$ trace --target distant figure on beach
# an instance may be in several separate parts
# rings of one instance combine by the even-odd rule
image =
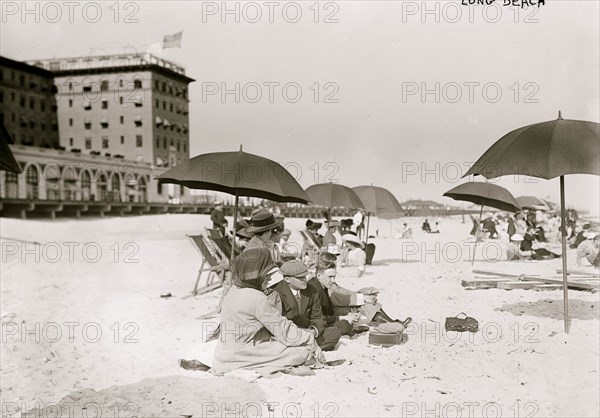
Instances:
[[[341,277],[361,277],[365,270],[366,260],[366,254],[364,250],[365,246],[363,242],[355,235],[347,234],[342,237],[343,242],[348,250],[344,254],[339,263],[339,272]]]
[[[431,228],[430,233],[440,233],[439,226],[439,222],[435,222],[434,226],[435,227]]]
[[[595,234],[592,239],[587,239],[581,243],[577,248],[577,265],[582,267],[582,260],[585,258],[592,265],[599,268],[600,256],[600,234]],[[593,234],[588,232],[589,236]]]
[[[323,237],[323,245],[325,246],[331,244],[340,245],[342,244],[341,239],[341,235],[339,231],[340,222],[336,220],[330,220],[327,224],[327,231]]]
[[[225,218],[223,211],[223,205],[219,202],[214,204],[216,205],[211,212],[210,218],[213,223],[213,229],[217,229],[220,230],[222,235],[225,235],[225,230],[228,222]]]
[[[547,249],[540,246],[538,241],[535,239],[536,231],[534,227],[529,227],[526,234],[525,234],[521,243],[520,249],[523,251],[532,251],[533,253],[531,257],[532,259],[537,260],[558,258],[562,256],[552,252]]]
[[[577,234],[574,241],[570,246],[572,248],[578,248],[581,243],[587,240],[586,236],[591,228],[591,224],[587,223],[582,226],[582,228]]]
[[[291,260],[285,262],[281,267],[281,273],[283,274],[284,280],[278,283],[274,288],[281,298],[282,306],[282,314],[300,328],[309,332],[313,335],[320,348],[324,351],[329,351],[334,349],[342,335],[338,328],[328,325],[322,311],[320,296],[318,292],[312,286],[308,287],[308,269],[301,260]]]
[[[277,293],[272,293],[270,288],[282,280],[283,276],[271,259],[269,251],[265,248],[255,248],[244,251],[235,261],[233,271],[233,286],[223,300],[219,325],[220,331],[211,369],[212,374],[220,375],[237,369],[254,370],[266,377],[281,372],[294,373],[293,367],[318,363],[324,363],[325,359],[312,333],[297,327],[294,323],[281,314],[281,300]]]
[[[513,234],[510,238],[509,244],[507,248],[507,261],[515,261],[526,260],[530,259],[533,254],[533,251],[525,251],[521,250],[521,244],[524,239],[522,235],[518,234]]]
[[[431,227],[427,219],[426,218],[422,225],[422,230],[428,233],[431,232]]]
[[[401,232],[396,234],[394,237],[396,239],[412,239],[413,235],[413,233],[412,228],[409,227],[407,223],[403,223],[403,228]]]
[[[364,226],[364,216],[362,212],[363,211],[358,210],[357,211],[353,216],[352,221],[353,219],[353,226],[355,227],[355,231],[358,237],[362,239],[363,238]]]

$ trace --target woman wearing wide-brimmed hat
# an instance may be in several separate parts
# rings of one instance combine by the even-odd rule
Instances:
[[[341,277],[359,277],[365,272],[366,258],[366,254],[364,250],[365,246],[363,242],[356,236],[351,234],[347,234],[342,237],[343,244],[349,249],[340,260],[338,272]]]
[[[267,248],[247,248],[234,262],[233,275],[233,285],[223,300],[220,321],[220,334],[212,364],[212,373],[219,375],[238,369],[254,370],[264,376],[269,376],[279,372],[291,372],[294,367],[319,362],[325,362],[323,355],[311,333],[299,328],[281,314],[281,301],[277,299],[276,294],[272,297],[267,295],[269,288],[283,277],[271,258]]]

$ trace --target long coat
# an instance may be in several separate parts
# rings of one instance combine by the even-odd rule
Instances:
[[[249,369],[257,371],[264,376],[268,376],[295,366],[303,365],[310,357],[313,349],[314,339],[310,333],[300,329],[291,321],[281,315],[280,308],[275,305],[272,300],[262,293],[254,289],[244,288],[240,289],[233,285],[225,297],[221,308],[220,329],[220,334],[213,361],[212,372],[219,375],[238,369]]]
[[[300,305],[296,300],[287,282],[283,281],[277,284],[274,288],[281,298],[282,306],[282,314],[288,319],[294,322],[298,327],[303,328],[315,327],[320,336],[328,324],[322,312],[321,300],[317,291],[311,286],[307,286],[307,288],[300,291]]]

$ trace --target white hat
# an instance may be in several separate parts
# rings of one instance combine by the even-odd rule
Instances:
[[[512,241],[523,241],[524,239],[522,235],[520,234],[515,234],[510,237],[511,242]]]
[[[598,233],[593,231],[587,231],[589,232],[585,232],[584,235],[586,238],[587,239],[594,239],[597,234],[598,236]]]
[[[279,268],[275,267],[267,273],[267,276],[269,276],[268,285],[268,287],[272,287],[278,283],[284,280],[283,274]]]
[[[342,236],[342,240],[346,242],[350,242],[355,244],[361,248],[362,250],[364,247],[364,243],[356,236],[352,234],[346,234]]]

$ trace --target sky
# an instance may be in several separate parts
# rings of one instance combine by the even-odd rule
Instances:
[[[431,199],[447,204],[457,203],[441,195],[462,182],[461,175],[498,139],[518,127],[557,118],[559,109],[565,119],[600,121],[600,1],[546,1],[546,5],[523,8],[502,5],[504,0],[498,0],[490,6],[462,6],[459,1],[226,2],[159,1],[113,2],[51,2],[55,5],[2,1],[2,24],[0,30],[0,54],[18,60],[147,51],[182,64],[195,82],[190,85],[190,155],[240,149],[273,159],[288,168],[303,187],[332,180],[351,187],[370,183],[390,189],[400,201],[414,198]],[[597,176],[571,175],[565,179],[567,204],[598,214],[600,204],[600,182]],[[509,189],[515,196],[532,194],[559,202],[559,181],[507,175],[493,182]],[[183,31],[182,48],[161,49],[164,35]]]

